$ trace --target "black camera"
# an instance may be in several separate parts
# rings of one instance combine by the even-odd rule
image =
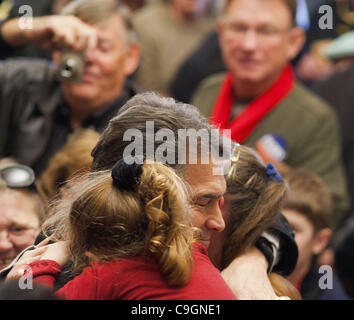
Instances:
[[[62,81],[77,83],[81,82],[85,67],[85,52],[63,51],[61,57],[58,68],[58,78]]]

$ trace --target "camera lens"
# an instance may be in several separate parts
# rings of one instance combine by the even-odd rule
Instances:
[[[27,187],[34,183],[35,177],[34,173],[32,169],[26,166],[18,165],[14,165],[16,166],[12,166],[2,169],[0,172],[1,178],[5,181],[7,186],[12,188],[16,188]]]
[[[61,60],[59,64],[58,75],[60,80],[72,82],[80,82],[84,71],[85,65],[85,57],[83,53],[71,52],[67,52],[62,54],[62,56]]]

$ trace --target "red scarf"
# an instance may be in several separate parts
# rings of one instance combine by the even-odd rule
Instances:
[[[253,101],[229,124],[229,116],[235,100],[233,89],[233,78],[230,72],[227,74],[223,82],[212,112],[210,122],[221,129],[231,129],[231,136],[232,140],[241,143],[249,136],[266,114],[272,110],[282,99],[286,97],[293,87],[295,81],[292,69],[290,65],[287,65],[278,80],[262,95]]]

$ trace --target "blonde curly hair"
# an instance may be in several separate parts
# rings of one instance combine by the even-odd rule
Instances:
[[[192,245],[196,238],[196,229],[192,227],[192,216],[189,206],[185,185],[172,169],[159,163],[150,163],[145,162],[139,182],[134,191],[122,191],[113,182],[110,171],[104,171],[91,174],[88,180],[72,187],[72,193],[76,196],[70,201],[62,201],[56,214],[46,221],[44,228],[46,233],[54,233],[56,240],[70,240],[71,259],[73,263],[73,271],[78,274],[90,262],[87,256],[94,257],[95,261],[109,261],[115,258],[126,258],[143,255],[151,257],[156,260],[164,277],[170,286],[182,286],[188,283],[193,268]]]

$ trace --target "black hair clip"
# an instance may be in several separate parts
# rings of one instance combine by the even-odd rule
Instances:
[[[112,178],[115,186],[121,190],[129,191],[133,191],[136,187],[140,179],[142,172],[142,164],[140,164],[135,161],[130,164],[127,163],[126,159],[122,158],[113,166],[112,171]]]

